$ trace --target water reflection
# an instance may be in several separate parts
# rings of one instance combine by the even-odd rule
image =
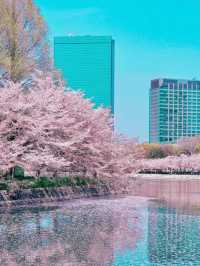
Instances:
[[[145,195],[157,199],[149,203],[148,212],[147,242],[148,252],[145,266],[146,265],[175,265],[179,266],[200,265],[200,180],[177,180],[173,181],[160,179],[162,180],[148,180],[140,182],[140,183],[136,190],[136,194],[141,196]]]
[[[159,203],[153,203],[149,208],[148,231],[148,243],[149,261],[152,263],[159,263],[159,265],[200,265],[200,216],[186,209],[177,209],[170,207],[166,204]]]
[[[172,178],[169,180],[161,178],[159,179],[139,179],[135,182],[134,191],[134,195],[139,196],[150,197],[162,200],[169,205],[173,207],[188,209],[194,207],[200,208],[200,179],[190,179],[192,180],[184,179],[182,181],[180,176],[179,180],[172,180]]]
[[[166,183],[164,187],[159,182],[149,187],[149,195],[157,199],[152,200],[148,198],[134,197],[82,201],[78,201],[59,206],[23,209],[13,209],[8,213],[0,212],[0,266],[10,266],[14,265],[25,266],[136,266],[200,266],[200,206],[198,198],[198,185],[184,183]],[[144,193],[140,185],[140,196]]]
[[[112,265],[115,256],[115,252],[127,249],[135,249],[136,241],[140,238],[139,223],[140,216],[138,212],[137,206],[133,203],[133,199],[117,199],[115,200],[103,200],[87,202],[72,205],[66,204],[66,206],[61,208],[42,208],[27,209],[22,211],[16,209],[6,214],[0,214],[0,265],[5,266],[19,265],[28,266],[56,265],[63,266],[97,266]]]

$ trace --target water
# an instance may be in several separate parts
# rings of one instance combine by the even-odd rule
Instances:
[[[179,197],[172,201],[165,199],[153,199],[132,196],[123,198],[88,200],[78,200],[74,202],[67,202],[61,205],[55,206],[38,206],[33,208],[21,209],[13,209],[9,211],[0,213],[0,266],[6,266],[18,265],[29,266],[119,266],[179,266],[200,265],[200,205],[194,204],[192,202],[180,204]]]

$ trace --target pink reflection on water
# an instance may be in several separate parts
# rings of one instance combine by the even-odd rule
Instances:
[[[142,232],[139,226],[141,221],[140,208],[148,205],[145,199],[134,197],[124,198],[81,201],[77,201],[73,203],[64,203],[60,209],[33,211],[29,211],[9,213],[0,215],[0,222],[6,226],[0,234],[0,265],[8,266],[11,265],[36,265],[41,266],[46,265],[97,266],[103,266],[113,262],[116,250],[123,253],[125,249],[134,249],[138,240],[142,237]]]
[[[143,196],[148,197],[155,198],[162,201],[166,201],[167,203],[173,207],[189,208],[193,207],[197,209],[199,207],[200,209],[200,180],[196,179],[187,180],[185,179],[181,180],[163,179],[162,177],[159,179],[146,179],[144,178],[136,180],[134,185],[133,194],[137,196]]]

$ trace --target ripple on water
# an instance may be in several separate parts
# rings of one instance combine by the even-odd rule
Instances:
[[[193,212],[189,210],[178,208],[164,202],[154,201],[150,201],[145,198],[137,197],[126,197],[122,198],[91,200],[79,200],[72,202],[63,203],[56,207],[50,206],[41,206],[33,208],[21,209],[14,209],[9,212],[0,214],[0,265],[5,266],[19,265],[28,266],[52,266],[143,266],[159,266],[164,265],[169,266],[178,265],[176,266],[200,265],[200,217],[197,211]]]

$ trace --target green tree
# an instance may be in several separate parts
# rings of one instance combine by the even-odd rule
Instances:
[[[161,145],[160,144],[152,143],[150,144],[147,143],[143,144],[143,147],[145,151],[145,157],[149,159],[151,159],[162,158],[166,156],[163,150]]]
[[[49,56],[49,48],[47,36],[47,27],[38,9],[34,4],[32,0],[0,0],[0,73],[8,76],[8,78],[15,82],[19,81],[27,77],[36,69],[46,71],[50,69],[51,64]]]
[[[195,148],[195,153],[196,153],[200,154],[200,144],[197,144]]]

